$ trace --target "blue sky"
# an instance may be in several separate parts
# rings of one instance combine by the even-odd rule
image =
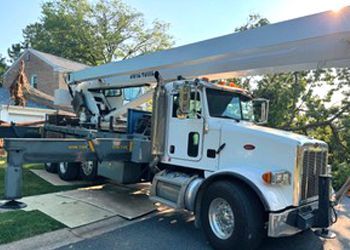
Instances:
[[[171,24],[169,33],[174,36],[176,45],[180,45],[198,41],[233,32],[234,28],[245,23],[249,14],[254,13],[258,13],[272,22],[276,22],[323,11],[336,8],[346,5],[350,5],[350,0],[245,0],[175,0],[171,1],[167,0],[124,0],[124,2],[141,12],[144,13],[146,21],[150,22],[155,19],[161,20]],[[40,5],[45,0],[0,0],[0,54],[7,55],[7,49],[12,44],[22,40],[22,29],[28,24],[37,21],[40,17]]]

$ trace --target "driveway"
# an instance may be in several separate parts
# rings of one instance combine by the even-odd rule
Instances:
[[[62,247],[61,249],[137,249],[143,250],[148,249],[212,249],[205,239],[201,231],[195,228],[193,224],[193,218],[190,214],[183,212],[170,212],[158,215],[149,219],[135,223],[131,225],[117,229],[111,232]],[[339,215],[338,221],[331,229],[338,234],[337,239],[331,240],[323,240],[314,235],[312,231],[308,231],[289,237],[273,239],[269,238],[265,240],[261,247],[264,250],[282,249],[286,250],[293,249],[324,249],[331,250],[350,249],[350,198],[345,198],[343,204],[338,207]]]

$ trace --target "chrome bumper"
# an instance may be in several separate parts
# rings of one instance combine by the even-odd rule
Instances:
[[[316,201],[309,204],[300,207],[288,209],[282,212],[276,213],[269,213],[268,230],[268,237],[279,237],[293,235],[304,230],[311,228],[316,226],[316,221],[318,206],[318,202]]]

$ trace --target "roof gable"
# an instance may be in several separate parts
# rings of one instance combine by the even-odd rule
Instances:
[[[70,60],[40,51],[30,48],[27,51],[35,55],[50,65],[53,66],[54,70],[63,71],[63,72],[76,71],[84,69],[89,67],[88,65],[80,63]]]
[[[4,74],[3,76],[7,76],[5,75],[20,61],[29,53],[34,55],[49,65],[55,70],[53,71],[68,72],[77,71],[88,68],[90,66],[60,57],[50,54],[39,51],[32,48],[27,48],[22,54],[7,70]]]

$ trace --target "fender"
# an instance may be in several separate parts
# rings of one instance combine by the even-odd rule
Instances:
[[[282,210],[293,205],[292,199],[293,187],[292,185],[269,185],[264,183],[261,177],[265,170],[261,169],[254,168],[246,166],[247,167],[241,167],[229,168],[224,169],[214,172],[206,172],[205,175],[206,177],[201,185],[196,198],[196,208],[203,194],[203,192],[209,185],[215,181],[222,180],[236,180],[249,187],[257,196],[261,202],[264,207],[265,211],[269,212],[273,212]]]
[[[265,211],[270,211],[270,206],[262,192],[251,180],[242,175],[241,174],[230,171],[224,171],[220,172],[217,172],[211,175],[203,181],[202,185],[201,185],[197,195],[198,201],[200,196],[201,199],[204,190],[212,183],[215,181],[222,180],[238,180],[242,183],[245,184],[251,188],[258,197],[264,207]]]

